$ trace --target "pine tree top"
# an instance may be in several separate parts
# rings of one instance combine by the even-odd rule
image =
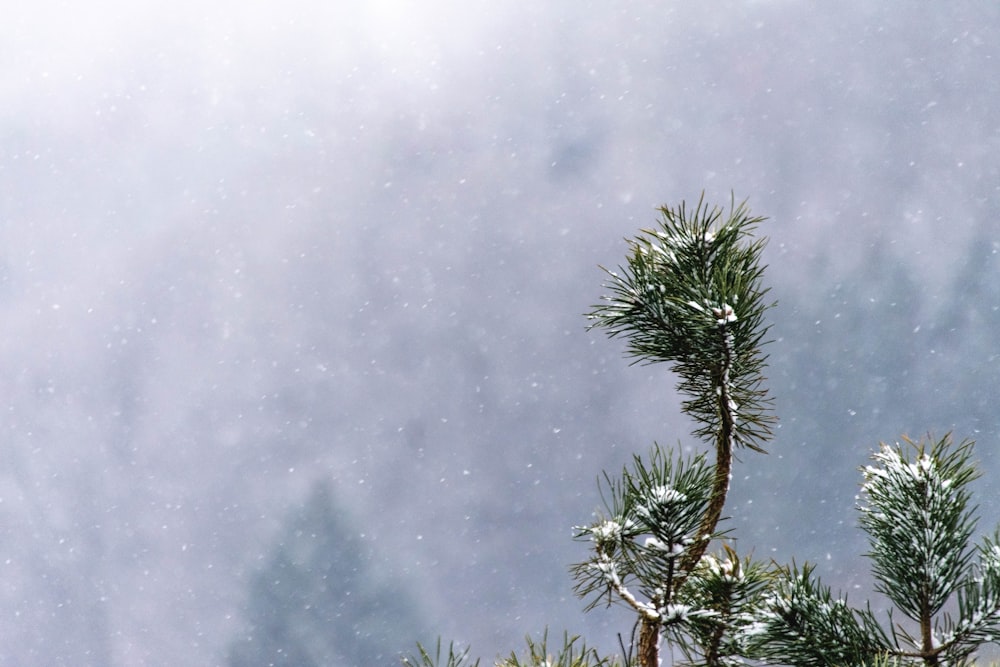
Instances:
[[[588,315],[592,328],[604,328],[610,336],[627,338],[627,353],[638,363],[669,363],[680,379],[678,391],[686,397],[682,407],[698,424],[695,435],[714,440],[727,411],[732,414],[734,444],[760,450],[770,437],[774,419],[762,376],[767,360],[761,349],[769,328],[763,315],[773,304],[766,301],[768,289],[762,286],[763,265],[760,257],[767,241],[752,234],[764,218],[752,216],[745,203],[732,202],[729,210],[705,205],[703,196],[692,210],[682,203],[677,208],[661,207],[658,225],[627,241],[630,246],[626,264],[613,271],[607,269],[606,294]],[[720,410],[718,396],[725,392],[727,409]]]

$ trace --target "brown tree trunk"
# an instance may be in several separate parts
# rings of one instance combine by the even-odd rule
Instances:
[[[643,617],[641,624],[638,644],[639,656],[639,663],[640,667],[660,667],[659,651],[660,635],[660,622],[649,618]]]
[[[735,417],[733,413],[733,402],[730,392],[729,379],[732,362],[732,336],[723,326],[720,330],[724,355],[717,379],[717,387],[719,426],[715,444],[716,453],[715,472],[709,505],[701,522],[695,542],[692,546],[682,564],[682,579],[695,568],[706,550],[722,514],[729,490],[732,465],[733,446],[735,437]]]
[[[922,604],[920,623],[922,639],[922,654],[924,665],[935,666],[939,665],[938,651],[934,645],[933,639],[932,616],[930,611],[926,603]]]

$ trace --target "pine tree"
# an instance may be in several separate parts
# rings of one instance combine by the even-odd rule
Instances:
[[[606,515],[590,526],[580,528],[577,536],[592,541],[592,557],[572,569],[580,596],[592,598],[590,608],[601,601],[624,603],[638,614],[637,660],[642,667],[659,666],[659,642],[663,631],[692,659],[699,655],[710,665],[736,658],[742,651],[736,627],[750,618],[746,610],[760,597],[766,582],[765,570],[737,556],[730,546],[719,558],[705,555],[710,542],[720,536],[718,527],[729,488],[734,452],[739,447],[762,453],[771,433],[772,416],[762,374],[766,359],[761,350],[767,330],[764,318],[767,289],[761,285],[763,241],[753,238],[752,231],[764,219],[751,216],[745,204],[732,204],[727,216],[721,208],[708,208],[701,199],[693,210],[661,208],[659,225],[630,241],[627,265],[609,273],[608,295],[590,314],[592,325],[627,339],[629,353],[642,363],[669,363],[680,380],[676,390],[685,398],[681,408],[696,422],[694,433],[715,450],[713,465],[701,454],[684,462],[655,445],[647,461],[637,456],[618,481],[605,476]]]
[[[368,566],[373,554],[368,544],[336,508],[329,483],[317,483],[301,511],[291,516],[268,562],[252,581],[247,613],[248,626],[243,636],[230,646],[229,667],[279,666],[320,667],[384,664],[403,647],[391,645],[393,641],[424,629],[416,608],[401,583],[388,580]]]
[[[617,477],[605,473],[598,487],[605,506],[592,524],[577,527],[577,538],[587,543],[589,557],[571,568],[576,592],[592,607],[620,603],[637,614],[633,644],[623,647],[625,667],[659,667],[661,638],[673,644],[689,665],[783,664],[807,667],[878,665],[965,665],[983,643],[1000,641],[1000,531],[972,546],[976,517],[968,485],[978,476],[969,440],[955,445],[950,438],[881,446],[872,465],[864,467],[859,522],[869,538],[871,562],[878,589],[905,620],[889,615],[883,625],[869,606],[853,608],[823,585],[812,566],[762,564],[736,552],[728,532],[720,528],[736,451],[765,452],[774,419],[764,382],[767,296],[760,259],[765,242],[752,236],[762,218],[752,217],[744,204],[709,209],[701,198],[694,209],[661,207],[659,225],[630,240],[626,265],[608,273],[607,296],[590,312],[591,326],[627,340],[627,352],[638,363],[667,363],[678,378],[683,410],[694,422],[693,434],[707,444],[707,450],[685,458],[655,444],[645,457],[636,455]],[[567,637],[555,660],[531,641],[523,661],[514,655],[497,665],[608,666],[619,663],[589,650],[575,651],[576,638]],[[409,667],[441,665],[440,644],[436,658],[421,648],[419,658],[403,659]],[[468,653],[449,650],[447,667],[464,665]]]

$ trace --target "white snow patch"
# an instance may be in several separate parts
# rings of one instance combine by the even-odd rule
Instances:
[[[732,306],[726,302],[716,308],[712,308],[712,313],[716,320],[717,324],[722,325],[737,321],[737,317]]]
[[[615,541],[621,537],[622,527],[617,521],[607,520],[589,529],[595,541],[600,542],[606,542]]]

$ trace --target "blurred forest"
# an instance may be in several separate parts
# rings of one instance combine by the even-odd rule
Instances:
[[[156,9],[106,0],[85,10],[44,3],[12,9],[0,32],[0,300],[4,324],[0,339],[0,611],[0,663],[26,665],[252,664],[270,606],[299,615],[306,591],[317,595],[308,629],[331,628],[309,659],[352,661],[359,650],[389,657],[442,634],[489,656],[521,646],[524,633],[568,629],[610,653],[624,628],[616,612],[583,614],[566,570],[581,554],[570,535],[600,504],[594,480],[654,441],[692,445],[664,367],[629,366],[620,346],[586,330],[583,315],[601,294],[602,271],[624,259],[625,237],[650,224],[660,203],[746,199],[771,240],[765,254],[774,299],[769,378],[781,422],[769,455],[737,464],[729,506],[741,549],[783,561],[814,561],[827,584],[869,595],[855,506],[860,467],[880,439],[951,430],[979,441],[984,491],[998,473],[996,393],[1000,218],[999,6],[980,4],[726,2],[709,8],[636,0],[613,3],[365,3],[360,7],[295,0],[279,8],[182,2]],[[366,604],[333,604],[317,589],[339,571],[371,594]],[[983,525],[996,525],[998,510],[983,502]]]

